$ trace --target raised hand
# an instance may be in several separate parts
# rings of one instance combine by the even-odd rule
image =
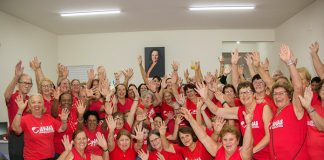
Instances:
[[[133,76],[134,72],[132,68],[129,68],[123,71],[122,72],[125,77],[129,78],[129,79]]]
[[[116,128],[116,122],[113,118],[112,116],[107,116],[105,120],[106,120],[108,127],[110,131],[114,131]]]
[[[30,65],[31,69],[33,69],[35,71],[40,68],[41,68],[41,63],[38,59],[37,57],[34,57],[32,61],[30,61]]]
[[[252,55],[253,64],[255,67],[259,67],[260,65],[260,53],[256,51],[252,51],[251,57]]]
[[[179,105],[183,106],[184,105],[186,101],[186,96],[185,98],[184,94],[180,94],[177,98],[176,96],[176,100]]]
[[[94,93],[94,90],[92,89],[88,89],[86,88],[85,90],[87,98],[88,97],[92,97]]]
[[[143,62],[142,57],[143,56],[138,56],[137,61],[138,59],[138,64],[141,65],[142,65],[142,60]]]
[[[71,151],[73,146],[73,141],[70,142],[69,140],[69,136],[67,135],[63,135],[63,139],[60,141],[62,142],[65,149],[65,151]]]
[[[231,53],[231,63],[235,65],[239,62],[237,61],[242,57],[238,55],[240,54],[239,53],[237,47],[234,51],[234,52]]]
[[[175,124],[177,125],[181,125],[179,124],[183,121],[183,117],[180,115],[176,115],[175,120]]]
[[[132,139],[133,138],[139,141],[143,141],[144,139],[144,130],[142,126],[142,123],[138,124],[134,129],[135,135],[132,135]]]
[[[220,63],[220,64],[224,64],[224,59],[222,55],[221,54],[218,58],[218,59]]]
[[[26,108],[28,101],[27,99],[24,103],[23,97],[20,95],[19,94],[15,100],[16,104],[17,104],[19,109],[22,110],[24,110]]]
[[[196,106],[197,110],[201,110],[201,109],[204,104],[204,103],[200,97],[199,99],[198,97]]]
[[[149,152],[145,153],[146,152],[142,149],[137,151],[138,155],[141,159],[142,160],[148,160],[149,156]]]
[[[109,147],[108,146],[107,142],[103,134],[99,132],[97,132],[96,135],[96,137],[98,141],[98,145],[104,150],[105,150]]]
[[[309,47],[310,51],[310,54],[314,55],[318,54],[319,48],[319,44],[320,43],[316,42],[310,45],[312,46]]]
[[[167,127],[164,121],[163,120],[161,127],[157,130],[159,130],[160,135],[166,135],[166,131]]]
[[[226,123],[226,119],[225,121],[224,118],[220,116],[215,116],[215,120],[216,121],[212,122],[212,126],[214,130],[214,132],[219,133],[220,133],[220,132],[225,124]]]
[[[210,84],[211,83],[214,81],[214,76],[210,73],[212,72],[207,72],[207,74],[208,75],[204,76],[204,81],[205,79],[206,83]]]
[[[302,105],[307,111],[311,110],[311,104],[313,96],[313,94],[312,90],[310,86],[308,86],[305,90],[303,98],[300,94],[299,97],[299,99]]]
[[[67,121],[70,111],[66,108],[62,109],[61,115],[60,113],[59,116],[62,122],[63,121]]]
[[[225,101],[224,94],[222,92],[218,91],[214,93],[215,97],[218,101],[223,102]]]
[[[172,84],[177,84],[178,80],[178,76],[177,72],[172,72],[171,75],[171,80]]]
[[[108,80],[109,79],[107,79],[99,81],[99,91],[102,96],[106,97],[110,95],[111,97],[111,93],[109,92],[111,92],[109,87]]]
[[[161,79],[161,88],[166,88],[167,86],[166,79],[168,78],[164,77]]]
[[[196,86],[198,88],[195,89],[198,93],[203,99],[207,99],[208,97],[208,88],[204,85],[206,84],[201,83],[197,83]]]
[[[253,63],[252,56],[251,54],[246,54],[246,56],[244,58],[248,66],[252,66]]]
[[[109,103],[111,102],[106,101],[104,108],[106,114],[108,115],[112,115],[113,111],[113,106]]]
[[[293,63],[293,56],[292,52],[291,52],[289,47],[288,46],[284,44],[284,45],[281,46],[280,49],[279,55],[281,60],[287,64],[292,63]]]
[[[184,73],[184,75],[185,79],[189,79],[189,72],[187,68]]]
[[[231,67],[227,66],[224,68],[224,73],[222,73],[226,76],[228,76],[231,72]]]
[[[249,113],[247,114],[244,110],[243,113],[246,124],[251,124],[253,120],[253,113]]]
[[[54,89],[53,95],[56,100],[58,100],[60,96],[62,93],[61,92],[61,88],[60,87],[56,87],[58,88]]]
[[[185,119],[189,121],[192,117],[193,118],[190,112],[187,108],[183,107],[181,107],[180,110],[180,115],[185,118]]]
[[[15,75],[16,77],[20,77],[23,73],[24,69],[24,67],[22,67],[22,61],[21,60],[16,64],[15,69]]]
[[[269,61],[267,57],[264,62],[261,63],[261,68],[262,66],[263,70],[268,70],[269,68]]]
[[[123,71],[116,71],[118,72],[114,72],[114,76],[116,81],[119,81],[121,76],[122,73],[123,75]]]
[[[239,75],[243,75],[244,71],[244,69],[243,65],[238,65],[238,73]]]
[[[79,115],[83,115],[85,113],[86,107],[82,100],[78,100],[76,103],[76,107]]]
[[[179,65],[179,63],[174,61],[173,62],[171,65],[173,70],[174,71],[178,71]]]
[[[102,80],[103,80],[107,79],[106,72],[106,71],[104,67],[105,66],[99,66],[97,69],[98,77],[99,81]]]

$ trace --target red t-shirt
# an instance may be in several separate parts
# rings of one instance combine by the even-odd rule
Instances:
[[[98,156],[102,156],[103,155],[103,151],[101,147],[98,145],[98,141],[96,135],[97,132],[102,133],[103,133],[101,129],[101,126],[98,126],[96,130],[97,131],[92,132],[86,127],[83,128],[83,130],[84,130],[86,134],[88,139],[88,143],[86,149],[85,148],[85,153],[88,153],[93,154]]]
[[[295,158],[295,160],[308,160],[309,158],[307,151],[306,139],[307,133],[307,113],[305,112],[302,119],[298,120],[294,112],[293,104],[292,106],[291,102],[289,105],[282,109],[278,116],[275,115],[270,125],[270,147],[269,145],[270,153],[270,158],[273,159],[286,160]]]
[[[146,115],[148,121],[150,117],[151,118],[153,119],[156,115],[153,105],[152,104],[148,110],[147,109]],[[144,108],[145,108],[143,104],[140,103],[138,106],[140,108],[144,110]]]
[[[16,102],[15,101],[18,95],[20,94],[18,90],[16,92],[12,94],[8,102],[6,102],[6,103],[8,110],[9,126],[10,124],[9,129],[9,131],[13,131],[12,130],[11,126],[14,118],[18,111],[18,106]],[[27,94],[24,100],[24,102],[29,99],[29,97]],[[26,111],[28,107],[28,104],[23,113],[24,116],[26,113]]]
[[[115,147],[114,150],[112,150],[109,154],[110,159],[113,160],[135,160],[137,155],[137,154],[134,149],[134,145],[132,143],[130,147],[131,148],[128,148],[125,152],[121,150],[117,144],[118,143],[115,143]]]
[[[226,160],[226,157],[225,148],[222,146],[217,152],[214,160]],[[240,148],[237,148],[235,152],[233,154],[228,160],[242,160],[240,153]]]
[[[73,155],[73,160],[91,160],[91,153],[84,153],[86,154],[86,158],[84,159],[75,148],[74,146],[71,151],[72,151]]]
[[[182,147],[177,144],[172,144],[176,153],[180,153],[185,158],[183,159],[190,160],[211,160],[213,159],[211,155],[208,152],[201,142],[199,141],[200,140],[196,141],[196,146],[194,150],[192,151],[190,151],[189,147]]]
[[[306,142],[310,159],[315,160],[321,160],[324,156],[324,132],[319,131],[312,120],[311,120],[309,115],[307,115],[307,125],[308,131],[307,140]],[[320,117],[324,118],[324,107],[320,105],[314,105],[313,107],[320,116]],[[313,114],[315,113],[310,113]]]
[[[51,110],[54,99],[54,96],[53,98],[52,96],[50,100],[45,100],[47,99],[43,98],[44,102],[44,106],[46,110],[45,114],[47,114],[51,115]]]
[[[268,128],[268,126],[264,126],[263,119],[263,112],[264,106],[267,104],[263,103],[260,103],[262,104],[256,104],[256,106],[253,114],[252,128],[253,142],[253,146],[255,146],[264,138],[265,134],[265,127]],[[246,110],[245,106],[240,106],[238,112],[238,117],[240,125],[240,129],[243,136],[244,136],[245,132],[246,125],[245,120],[242,112]],[[268,145],[264,147],[264,148],[253,155],[253,159],[256,159],[265,160],[269,159],[269,149]]]
[[[186,101],[186,106],[189,111],[194,118],[195,120],[196,118],[197,110],[196,112],[197,107],[196,109],[196,104],[190,100],[188,98]]]
[[[267,94],[264,98],[265,103],[269,106],[272,111],[273,114],[277,113],[276,112],[277,107],[276,106],[272,98],[268,95]]]
[[[22,117],[20,125],[24,133],[24,159],[27,160],[43,159],[52,158],[54,155],[54,146],[53,142],[54,138],[54,132],[59,130],[60,126],[61,126],[61,122],[55,119],[49,115],[48,114],[44,114],[41,118],[37,118],[30,114]]]
[[[106,102],[104,102],[100,100],[94,100],[96,101],[91,101],[89,105],[89,110],[98,112],[99,116],[100,119],[104,119],[105,117],[105,113],[104,111],[100,111],[101,107],[106,104],[104,103]]]
[[[65,150],[61,140],[62,140],[64,135],[68,135],[71,142],[72,138],[72,135],[77,128],[77,123],[78,125],[77,118],[77,112],[76,107],[72,107],[70,111],[69,117],[67,121],[67,128],[65,132],[60,132],[62,133],[56,132],[55,131],[54,140],[55,153],[61,154],[64,150]],[[61,107],[58,108],[58,113],[60,114],[62,111]],[[60,117],[55,118],[60,121]]]
[[[129,98],[125,98],[125,104],[121,104],[118,100],[117,107],[117,111],[120,112],[124,113],[129,112],[133,103],[133,100]]]

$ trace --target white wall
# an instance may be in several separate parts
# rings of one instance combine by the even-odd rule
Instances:
[[[166,73],[170,73],[171,69],[171,64],[174,59],[181,64],[179,72],[182,75],[185,68],[188,68],[193,60],[200,60],[204,71],[213,71],[219,66],[217,57],[222,53],[222,41],[274,41],[274,30],[189,30],[187,31],[163,31],[116,33],[95,34],[73,35],[64,35],[58,37],[58,58],[60,63],[74,65],[82,65],[93,64],[97,66],[99,65],[103,65],[107,68],[109,77],[111,80],[114,71],[127,67],[133,67],[135,72],[132,82],[138,84],[142,82],[140,75],[139,68],[137,64],[137,55],[144,55],[144,47],[157,47],[162,46],[166,47],[165,52]]]
[[[21,59],[25,68],[24,71],[32,76],[34,84],[35,82],[34,74],[29,67],[29,61],[36,56],[43,61],[42,66],[45,73],[49,78],[53,79],[56,77],[56,73],[55,69],[57,61],[57,36],[40,28],[25,22],[19,19],[1,12],[0,13],[0,71],[1,75],[0,82],[0,121],[7,121],[7,108],[4,101],[4,92],[7,86],[13,78],[14,74],[14,68],[16,63]],[[34,85],[32,92],[36,91],[36,85]]]
[[[306,66],[314,77],[316,74],[315,70],[314,70],[308,48],[310,44],[316,41],[320,42],[320,48],[319,55],[323,63],[324,61],[324,18],[324,0],[318,0],[313,3],[297,14],[278,27],[275,31],[276,35],[276,42],[279,44],[284,43],[289,45],[293,51],[296,58],[298,58],[298,63],[297,67]],[[282,62],[281,64],[281,68],[286,68]]]

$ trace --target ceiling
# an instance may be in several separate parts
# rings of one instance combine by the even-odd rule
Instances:
[[[270,29],[275,28],[316,0],[0,0],[0,10],[8,14],[19,18],[25,21],[57,34],[78,34],[93,33],[116,32],[148,31],[171,30],[189,30],[212,29]],[[188,10],[188,6],[215,5],[234,5],[247,5],[254,4],[257,9],[249,11],[205,11],[193,12]],[[90,10],[116,9],[117,8],[121,9],[121,14],[80,17],[60,17],[59,12],[68,12]]]

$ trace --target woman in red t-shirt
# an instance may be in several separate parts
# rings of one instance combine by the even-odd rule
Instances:
[[[206,133],[193,117],[187,109],[183,108],[182,107],[181,112],[183,116],[190,124],[196,134],[198,138],[204,146],[207,151],[217,160],[248,160],[252,159],[253,142],[252,131],[252,127],[253,113],[246,114],[244,111],[243,113],[246,124],[245,132],[243,140],[243,144],[242,147],[239,147],[240,133],[235,127],[227,125],[228,126],[223,127],[220,133],[220,137],[223,143],[218,143],[214,141],[211,137],[209,137]]]
[[[103,152],[102,156],[96,156],[91,153],[89,153],[85,152],[86,147],[87,149],[88,138],[83,130],[77,130],[73,133],[72,137],[72,141],[70,143],[69,138],[66,134],[63,138],[62,142],[64,146],[65,150],[60,156],[57,160],[67,160],[65,159],[74,160],[105,160],[109,159],[108,148],[106,139],[105,139],[103,134],[99,133],[100,132],[96,133],[96,139],[98,144],[103,151]]]

